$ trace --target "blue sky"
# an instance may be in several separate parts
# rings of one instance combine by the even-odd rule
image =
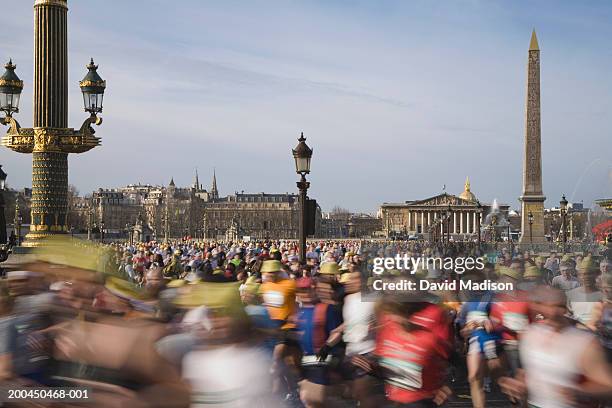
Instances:
[[[542,120],[543,180],[547,206],[557,205],[562,194],[591,206],[592,200],[612,195],[612,23],[612,2],[604,1],[350,1],[346,0],[293,1],[109,0],[92,2],[73,0],[69,2],[70,126],[79,127],[84,118],[78,86],[90,56],[94,57],[107,86],[102,125],[96,133],[103,138],[103,146],[70,158],[70,181],[82,192],[136,182],[163,184],[174,178],[178,185],[191,184],[196,166],[202,182],[209,185],[215,167],[221,193],[294,191],[296,178],[291,151],[301,130],[314,150],[310,193],[326,211],[337,205],[360,211],[375,211],[381,203],[423,198],[438,194],[444,184],[450,193],[461,193],[466,176],[470,177],[473,192],[484,202],[495,198],[516,208],[521,191],[526,63],[531,29],[536,28],[542,54]],[[31,126],[33,59],[32,0],[1,0],[10,13],[0,14],[0,60],[12,57],[25,84],[19,119],[22,126]],[[2,148],[0,159],[13,187],[31,186],[31,158]]]

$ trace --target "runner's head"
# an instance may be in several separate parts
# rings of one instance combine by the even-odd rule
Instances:
[[[344,286],[346,294],[358,293],[361,289],[361,282],[362,284],[361,273],[358,271],[354,271],[350,272],[342,273],[340,280],[340,284],[341,282]]]
[[[313,279],[307,277],[303,277],[296,280],[296,300],[301,304],[306,305],[310,305],[316,303],[316,298]]]
[[[578,270],[578,279],[581,285],[588,289],[593,289],[595,286],[598,269],[595,263],[590,256],[583,259]]]
[[[264,261],[260,270],[264,282],[276,282],[279,278],[279,272],[281,271],[282,265],[280,261],[276,260],[268,260]]]
[[[538,286],[532,293],[532,304],[531,306],[534,312],[542,315],[545,323],[556,328],[560,328],[567,324],[566,313],[566,297],[564,292],[560,290],[546,286]]]

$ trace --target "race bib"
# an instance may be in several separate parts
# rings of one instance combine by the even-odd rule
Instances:
[[[413,390],[417,390],[422,388],[422,373],[423,367],[420,365],[415,363],[392,358],[382,358],[380,364],[389,371],[386,381],[390,384],[404,389]]]
[[[266,306],[275,307],[279,307],[283,306],[284,302],[284,296],[281,292],[273,291],[268,291],[270,292],[265,292],[263,295],[263,299]]]
[[[467,313],[467,322],[470,322],[481,323],[487,320],[488,316],[486,312],[482,311],[475,310]]]
[[[529,323],[527,316],[517,313],[507,312],[503,312],[503,325],[509,329],[515,332],[521,332],[525,330]]]

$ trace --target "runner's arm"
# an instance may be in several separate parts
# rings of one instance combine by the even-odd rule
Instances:
[[[594,339],[586,349],[582,356],[581,362],[583,373],[585,373],[586,381],[579,386],[579,392],[588,396],[599,399],[604,399],[609,400],[612,396],[612,367],[608,363],[603,349],[598,340]]]
[[[342,339],[342,337],[345,325],[342,323],[330,332],[330,334],[325,344],[329,346],[330,347],[332,347],[339,343]]]

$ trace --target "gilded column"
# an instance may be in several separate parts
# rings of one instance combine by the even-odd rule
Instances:
[[[522,233],[520,241],[524,243],[542,243],[546,241],[544,235],[544,198],[542,186],[541,155],[541,130],[540,107],[540,50],[534,29],[531,39],[528,54],[525,128],[523,174],[523,191],[520,200],[522,204]],[[530,212],[533,217],[533,221],[530,232],[529,217]]]
[[[32,182],[32,201],[31,212],[32,220],[28,239],[37,239],[53,233],[66,233],[68,170],[68,153],[62,151],[59,147],[56,139],[61,130],[67,127],[68,113],[67,14],[67,0],[36,0],[34,7],[35,34],[34,39],[34,116],[33,120],[34,138]]]

